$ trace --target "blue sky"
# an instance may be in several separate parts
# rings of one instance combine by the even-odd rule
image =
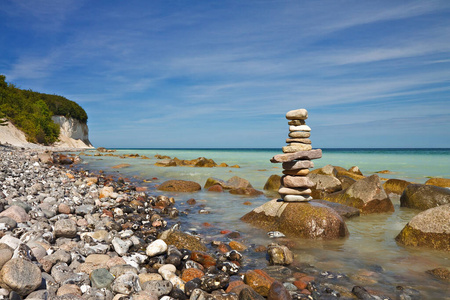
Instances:
[[[116,147],[283,147],[288,133],[286,111],[305,107],[309,112],[307,123],[312,129],[311,139],[314,147],[450,147],[450,1],[218,1],[165,1],[2,0],[0,7],[0,74],[6,75],[6,80],[22,88],[64,96],[80,104],[89,115],[90,139],[95,146]]]

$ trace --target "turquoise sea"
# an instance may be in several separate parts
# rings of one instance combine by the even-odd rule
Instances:
[[[107,156],[82,156],[81,168],[95,172],[102,170],[107,173],[128,177],[141,186],[147,186],[149,195],[158,195],[162,194],[174,197],[180,211],[190,208],[184,204],[187,199],[194,198],[208,210],[211,214],[200,214],[192,210],[188,216],[179,220],[182,224],[182,230],[201,234],[207,241],[220,237],[220,230],[231,230],[240,232],[247,244],[266,245],[274,241],[267,237],[267,233],[251,227],[239,220],[241,216],[269,200],[272,195],[264,195],[253,198],[233,195],[226,193],[212,193],[203,190],[197,193],[173,194],[157,191],[156,186],[166,180],[171,179],[193,180],[203,186],[209,177],[227,180],[235,175],[249,180],[254,188],[261,190],[271,174],[282,174],[281,164],[270,164],[270,157],[281,153],[281,149],[116,149],[115,155],[130,154],[145,155],[151,159],[111,157]],[[346,221],[350,234],[349,238],[337,241],[316,241],[296,240],[293,250],[298,261],[308,263],[322,270],[346,274],[368,289],[372,289],[394,295],[398,285],[419,290],[421,294],[421,299],[450,299],[450,292],[448,285],[427,275],[424,271],[439,267],[450,267],[450,253],[423,249],[406,248],[397,244],[394,239],[410,219],[420,211],[412,209],[400,208],[399,197],[392,195],[391,199],[395,207],[395,213],[360,216]],[[396,178],[418,183],[423,183],[431,177],[441,177],[450,178],[450,149],[323,149],[323,158],[314,161],[315,169],[330,164],[347,168],[358,166],[365,176],[388,169],[389,173],[378,174],[383,179]],[[202,157],[213,159],[218,164],[224,162],[230,166],[238,164],[241,168],[229,168],[158,167],[154,165],[156,161],[155,154],[165,155],[187,160]],[[264,267],[267,263],[264,256],[254,255],[249,263],[251,267]],[[113,170],[113,166],[126,163],[130,166]],[[212,227],[202,226],[205,222],[210,223]],[[92,155],[95,151],[87,151],[84,153]],[[243,204],[249,201],[250,205]]]

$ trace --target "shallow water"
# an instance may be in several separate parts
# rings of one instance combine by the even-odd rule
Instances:
[[[406,248],[395,243],[395,237],[412,217],[420,211],[412,209],[400,208],[399,196],[391,196],[396,212],[387,214],[364,215],[346,221],[350,234],[349,238],[337,241],[315,241],[297,240],[293,249],[297,261],[308,263],[322,270],[346,274],[364,287],[394,295],[396,286],[400,285],[420,290],[423,299],[450,299],[450,291],[448,285],[427,275],[424,271],[439,267],[450,267],[450,253],[423,249]],[[256,189],[261,190],[270,174],[281,174],[281,164],[273,164],[269,161],[272,156],[281,153],[276,149],[122,149],[114,154],[127,154],[136,153],[150,157],[152,159],[83,156],[82,168],[89,170],[103,170],[107,173],[119,173],[124,176],[137,178],[140,184],[149,186],[149,195],[170,194],[157,191],[154,186],[168,179],[180,179],[196,181],[203,186],[209,176],[227,180],[233,176],[237,176],[248,179]],[[325,149],[322,158],[314,161],[316,167],[332,164],[347,168],[357,165],[366,176],[382,170],[390,170],[390,174],[378,174],[383,178],[399,178],[423,184],[429,177],[449,177],[450,157],[450,149],[416,149],[384,150],[374,149]],[[249,244],[268,245],[272,240],[267,237],[266,232],[253,228],[238,220],[241,216],[269,200],[270,196],[261,196],[250,198],[223,193],[210,193],[203,190],[197,193],[173,194],[180,210],[189,208],[183,203],[190,198],[195,198],[199,204],[204,204],[211,214],[198,214],[195,210],[186,218],[182,218],[183,230],[204,234],[214,238],[223,229],[239,231]],[[241,168],[155,167],[155,153],[181,159],[193,159],[201,156],[212,159],[217,163],[238,164]],[[262,255],[255,254],[250,267],[264,267],[267,263]],[[110,167],[126,162],[132,166],[116,170]],[[206,221],[211,227],[202,226]],[[243,205],[248,200],[251,205]]]

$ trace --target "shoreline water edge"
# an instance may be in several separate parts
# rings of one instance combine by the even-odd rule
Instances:
[[[38,149],[25,149],[10,147],[0,147],[2,192],[0,196],[0,299],[261,299],[449,299],[448,282],[423,272],[422,282],[412,282],[375,265],[353,274],[342,272],[339,263],[328,261],[322,264],[307,254],[299,260],[298,243],[273,231],[269,236],[252,239],[252,234],[226,219],[221,220],[220,205],[208,203],[207,194],[201,194],[202,200],[193,193],[176,193],[156,191],[161,182],[156,177],[140,176],[131,163],[116,169],[94,164],[94,153],[87,163],[87,156],[55,154]],[[240,198],[241,202],[266,201],[267,197],[263,195],[258,198]],[[313,247],[325,249],[334,243],[311,242]],[[436,256],[447,257],[440,252],[435,251]],[[387,279],[397,277],[397,284]],[[232,170],[227,168],[220,171],[224,174]],[[161,173],[177,179],[172,173]],[[113,158],[112,163],[116,163],[121,158]]]

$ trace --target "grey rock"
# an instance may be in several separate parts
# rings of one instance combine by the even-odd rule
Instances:
[[[51,299],[49,291],[45,290],[38,290],[29,294],[25,299],[28,300],[47,300]]]
[[[450,189],[445,188],[431,185],[415,184],[409,184],[405,189],[402,194],[400,199],[400,203],[402,207],[416,208],[416,209],[425,210],[431,208],[436,207],[440,205],[450,204]]]
[[[52,267],[51,272],[52,277],[54,278],[57,283],[61,285],[71,283],[77,283],[81,282],[82,278],[82,275],[74,272],[66,263],[58,263]]]
[[[63,219],[55,222],[54,233],[56,237],[65,237],[72,238],[76,236],[77,234],[77,228],[76,224],[73,220],[67,219]]]
[[[151,280],[146,282],[145,282],[142,287],[143,290],[148,291],[154,295],[158,297],[163,297],[161,296],[167,295],[172,291],[173,287],[172,283],[170,281],[166,280]]]
[[[92,287],[100,289],[105,288],[109,288],[110,286],[113,282],[115,278],[108,270],[104,268],[94,270],[90,275],[90,278]]]
[[[132,273],[127,273],[123,275],[122,275],[115,279],[112,285],[111,286],[112,291],[123,294],[128,295],[133,294],[131,293],[139,292],[141,289],[139,282],[139,278],[136,274]]]
[[[9,217],[5,216],[1,216],[0,219],[0,230],[3,230],[8,231],[13,229],[16,228],[17,224],[17,222],[13,219]]]
[[[115,251],[121,256],[126,255],[129,249],[133,244],[130,240],[123,240],[119,238],[115,237],[111,242],[113,246]]]
[[[130,265],[117,265],[110,267],[109,271],[113,276],[117,278],[126,273],[133,273],[137,275],[138,274],[138,270],[134,267]]]
[[[71,260],[71,254],[61,249],[58,249],[58,250],[51,254],[45,257],[44,259],[49,261],[53,264],[55,264],[59,262],[64,262],[62,263],[70,264]]]
[[[95,209],[95,205],[85,204],[76,207],[75,211],[77,215],[81,215],[82,216],[94,213]]]

